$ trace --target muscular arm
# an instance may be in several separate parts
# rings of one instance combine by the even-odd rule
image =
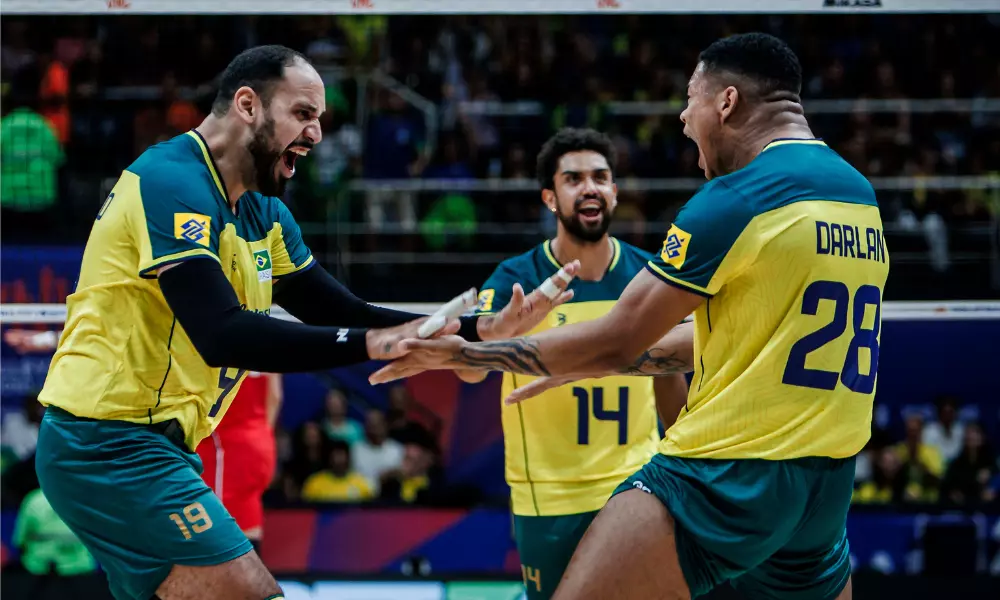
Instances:
[[[266,399],[266,407],[267,421],[271,428],[274,428],[279,413],[283,399],[282,374],[266,374],[268,385]]]
[[[705,298],[664,283],[645,270],[635,277],[611,311],[599,319],[549,330],[532,336],[500,341],[461,344],[452,354],[445,368],[465,367],[506,371],[520,374],[551,376],[584,373],[624,373],[638,375],[684,372],[694,359],[673,340],[662,348],[655,346],[672,328],[701,304]]]
[[[164,268],[159,273],[160,288],[169,307],[199,353],[209,366],[220,367],[225,366],[274,373],[319,370],[363,362],[369,359],[366,329],[351,329],[345,333],[337,327],[323,327],[279,320],[264,315],[242,310],[236,294],[217,262],[206,258],[198,258]]]
[[[394,310],[373,305],[357,297],[319,265],[315,264],[307,270],[277,282],[274,288],[274,302],[305,324],[324,326],[343,326],[380,328],[397,326],[427,316],[418,314]],[[480,339],[477,329],[479,317],[461,317],[462,328],[459,333],[465,339],[475,341]]]

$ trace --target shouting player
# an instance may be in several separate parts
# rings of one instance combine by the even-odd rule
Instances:
[[[99,211],[86,246],[77,287],[67,301],[67,321],[39,399],[48,407],[40,429],[35,462],[40,484],[51,505],[101,563],[117,600],[181,599],[260,600],[283,597],[278,586],[220,500],[200,478],[201,462],[194,450],[222,419],[247,372],[307,371],[399,356],[398,340],[415,335],[426,318],[375,307],[355,297],[315,263],[291,214],[279,199],[300,158],[322,139],[318,117],[325,109],[324,85],[317,72],[302,55],[281,46],[262,46],[240,53],[224,71],[211,114],[194,130],[148,149],[126,169]],[[573,295],[552,289],[569,283],[559,279],[526,297],[519,287],[511,306],[495,316],[447,321],[440,333],[459,331],[469,339],[501,338],[532,329],[552,307]],[[302,323],[275,320],[268,315],[273,300]],[[570,280],[578,265],[568,265]]]
[[[511,488],[515,536],[528,598],[542,600],[552,595],[582,535],[617,485],[652,457],[658,440],[657,411],[666,428],[672,424],[684,402],[687,384],[682,373],[669,377],[647,378],[612,377],[581,382],[549,390],[543,402],[502,407],[505,448],[506,479]],[[607,234],[618,199],[614,180],[615,150],[608,137],[591,129],[563,129],[542,147],[537,162],[537,175],[545,206],[558,217],[556,237],[517,257],[502,262],[481,289],[477,314],[491,314],[507,305],[514,282],[533,289],[571,260],[579,260],[582,268],[569,288],[575,292],[573,300],[553,312],[534,332],[594,319],[607,313],[635,275],[652,256]],[[534,378],[505,372],[502,385],[503,397]],[[464,381],[477,382],[485,377],[486,371],[458,372]]]
[[[685,133],[697,143],[708,183],[680,210],[657,257],[636,277],[607,316],[514,340],[470,344],[456,337],[402,343],[413,351],[371,378],[377,382],[426,368],[492,368],[525,375],[578,376],[649,368],[650,345],[658,355],[694,353],[694,375],[687,405],[649,463],[619,486],[580,544],[554,597],[562,599],[690,598],[729,580],[748,597],[819,600],[851,598],[846,519],[852,492],[855,457],[869,438],[879,352],[880,306],[889,265],[876,198],[869,181],[811,133],[799,99],[802,75],[798,59],[785,43],[771,36],[754,33],[733,36],[713,43],[702,54],[688,86],[689,103],[681,115]],[[678,336],[657,343],[657,339],[694,310],[694,339]]]

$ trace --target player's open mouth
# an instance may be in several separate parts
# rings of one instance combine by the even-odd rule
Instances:
[[[279,161],[282,173],[286,178],[291,178],[295,172],[295,165],[296,161],[299,156],[304,156],[307,154],[307,150],[296,148],[291,148],[283,153],[280,161]]]
[[[603,208],[598,202],[592,202],[586,204],[577,210],[578,213],[583,220],[589,222],[594,222],[600,220],[603,215]]]

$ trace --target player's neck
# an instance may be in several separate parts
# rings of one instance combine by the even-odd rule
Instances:
[[[777,139],[791,138],[800,139],[812,139],[814,135],[798,105],[793,105],[794,110],[782,109],[789,103],[783,103],[759,112],[752,116],[736,134],[732,145],[733,151],[727,162],[728,172],[733,172],[744,167],[760,154],[769,143]]]
[[[600,281],[607,271],[614,254],[614,249],[609,236],[605,235],[599,240],[595,242],[587,242],[576,239],[564,231],[560,226],[560,231],[550,245],[553,255],[559,263],[564,265],[575,260],[580,260],[581,267],[577,277],[582,280],[593,281]]]
[[[244,181],[245,163],[249,159],[245,147],[240,140],[232,136],[231,129],[226,127],[222,120],[210,115],[195,129],[204,139],[227,192],[230,207],[234,209],[239,198],[248,190]]]

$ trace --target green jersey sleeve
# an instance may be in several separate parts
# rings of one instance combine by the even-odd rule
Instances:
[[[738,275],[754,261],[759,251],[760,242],[753,223],[754,211],[744,197],[721,181],[713,181],[701,189],[678,213],[667,233],[659,254],[647,263],[647,269],[663,281],[699,295],[710,297],[716,294],[725,283]]]

